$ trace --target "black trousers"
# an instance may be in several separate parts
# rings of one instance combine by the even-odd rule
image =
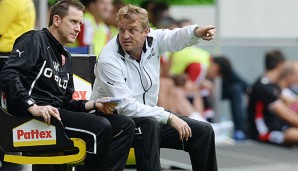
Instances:
[[[125,165],[129,152],[130,148],[132,144],[135,131],[135,125],[132,119],[126,116],[120,115],[108,115],[97,112],[96,114],[92,114],[81,112],[72,112],[65,110],[61,109],[59,110],[61,117],[62,121],[66,129],[66,134],[70,137],[74,137],[83,139],[86,143],[87,149],[87,155],[85,161],[85,171],[119,171],[124,169]]]
[[[191,119],[187,117],[179,117],[187,122],[190,127],[192,131],[192,137],[187,141],[183,141],[179,140],[179,136],[178,131],[169,125],[157,123],[159,122],[156,119],[147,117],[142,118],[133,118],[137,129],[139,126],[142,134],[138,135],[135,135],[133,146],[135,149],[137,168],[138,171],[161,171],[160,158],[160,148],[168,148],[172,149],[183,150],[189,153],[192,165],[193,171],[217,171],[217,163],[213,129],[209,123],[201,122]]]

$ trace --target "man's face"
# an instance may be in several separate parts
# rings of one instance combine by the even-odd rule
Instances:
[[[112,0],[96,0],[98,1],[94,2],[94,7],[96,7],[92,9],[94,9],[94,13],[101,19],[104,20],[110,17],[110,16],[113,11],[113,7]]]
[[[207,77],[211,79],[215,79],[216,77],[220,76],[220,66],[217,64],[213,62],[212,62],[208,69],[207,73]]]
[[[72,43],[74,43],[80,31],[80,27],[83,22],[83,12],[74,7],[70,6],[68,10],[68,15],[66,15],[62,20],[59,16],[58,27],[58,36],[61,44]]]
[[[138,19],[135,20],[131,19],[121,18],[117,23],[119,31],[119,40],[121,45],[123,49],[129,53],[137,54],[141,52],[142,50],[143,45],[147,36],[149,32],[149,28],[144,29],[142,26],[141,21]]]

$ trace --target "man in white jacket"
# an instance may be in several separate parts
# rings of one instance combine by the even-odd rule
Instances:
[[[120,34],[110,41],[102,50],[95,68],[95,72],[96,78],[91,99],[108,96],[122,99],[117,108],[118,114],[129,116],[135,121],[136,128],[140,128],[141,134],[136,137],[133,145],[136,152],[137,170],[148,171],[157,171],[161,170],[160,161],[160,148],[169,148],[181,150],[189,152],[192,165],[194,171],[217,171],[217,164],[214,140],[214,133],[210,124],[193,120],[186,117],[179,117],[161,107],[156,106],[159,90],[159,86],[160,54],[167,51],[178,51],[186,47],[197,44],[201,39],[206,40],[212,40],[215,31],[213,26],[201,27],[195,25],[173,30],[153,30],[149,28],[148,14],[146,10],[132,5],[127,5],[119,10],[116,20]]]

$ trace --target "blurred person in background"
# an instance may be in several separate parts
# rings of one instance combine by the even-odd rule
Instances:
[[[33,1],[34,0],[0,0],[0,9],[1,13],[0,18],[0,56],[3,55],[9,55],[9,54],[12,50],[13,45],[16,38],[20,36],[22,34],[30,30],[34,29],[36,18],[36,14],[35,7]],[[0,61],[0,67],[2,68],[4,61]]]
[[[252,139],[257,140],[263,142],[276,144],[283,145],[298,145],[298,117],[297,113],[290,109],[288,105],[282,100],[281,95],[281,88],[279,84],[280,78],[284,78],[287,74],[284,74],[288,72],[285,63],[285,58],[280,50],[273,50],[266,53],[265,58],[265,71],[263,75],[258,79],[252,87],[249,97],[248,113],[249,119],[249,132]]]
[[[223,56],[217,56],[213,58],[212,66],[213,65],[214,74],[207,74],[207,77],[213,79],[216,77],[221,77],[222,80],[221,85],[221,95],[223,100],[225,99],[229,100],[230,108],[234,125],[234,130],[233,139],[240,141],[246,139],[247,125],[246,123],[247,115],[245,108],[244,99],[244,95],[247,95],[247,90],[248,92],[249,87],[248,83],[234,70],[230,61],[227,57]]]
[[[162,18],[166,17],[170,17],[169,11],[170,7],[167,3],[161,2],[157,3],[156,3],[152,9],[151,20],[151,22],[154,27],[158,27],[158,24]]]
[[[150,28],[156,29],[156,27],[152,24],[153,16],[153,8],[155,7],[156,3],[156,2],[148,0],[149,1],[143,1],[143,3],[141,3],[140,7],[146,9],[148,13],[149,24]]]
[[[109,17],[104,20],[107,25],[108,25],[110,32],[111,38],[112,38],[117,35],[119,31],[118,32],[116,21],[116,16],[118,11],[121,7],[125,6],[125,3],[121,0],[117,0],[113,1],[113,11],[111,13],[110,17]]]
[[[81,0],[81,2],[85,5],[86,9],[84,13],[84,22],[82,26],[81,27],[81,31],[78,36],[77,43],[78,41],[78,46],[85,46],[89,45],[89,46],[93,47],[93,51],[97,58],[99,54],[103,47],[111,38],[109,27],[105,24],[105,20],[109,18],[112,14],[113,8],[112,0]]]

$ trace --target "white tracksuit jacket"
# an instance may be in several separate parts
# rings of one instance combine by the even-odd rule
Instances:
[[[173,52],[181,50],[186,47],[197,44],[200,40],[192,32],[197,25],[187,26],[187,27],[170,30],[151,30],[145,42],[143,49],[141,60],[139,63],[128,55],[121,47],[117,36],[112,39],[101,51],[99,58],[95,67],[95,73],[96,79],[93,88],[91,99],[95,99],[108,96],[110,97],[125,98],[116,108],[119,114],[126,115],[133,118],[140,117],[154,117],[161,123],[167,123],[170,113],[164,110],[164,108],[156,106],[158,98],[160,78],[160,55],[166,52]]]

